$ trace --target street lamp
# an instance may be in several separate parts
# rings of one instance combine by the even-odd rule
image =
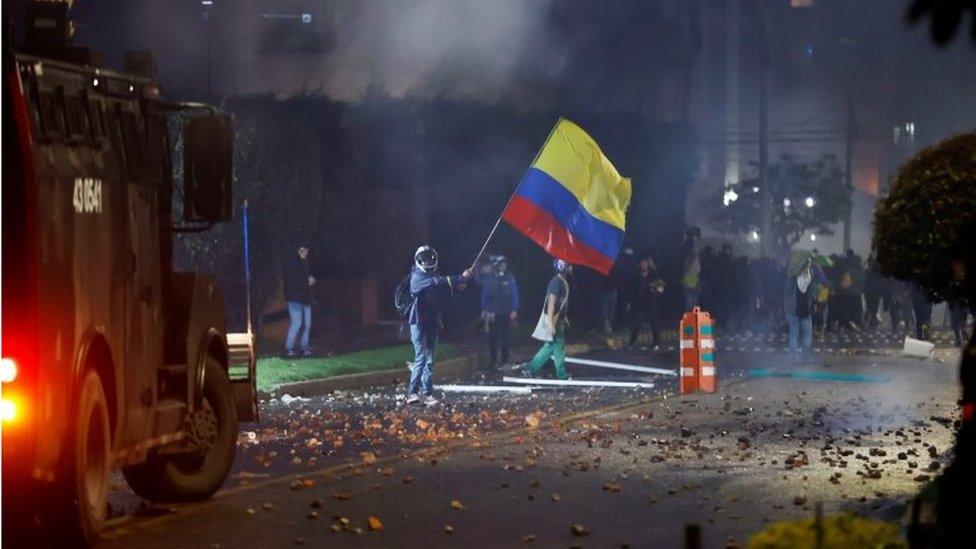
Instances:
[[[804,202],[804,203],[807,208],[812,208],[814,207],[816,203],[815,199],[811,196],[807,196]]]
[[[811,241],[814,242],[817,240],[817,235],[813,233],[809,237]]]
[[[757,230],[754,229],[748,233],[748,237],[750,241],[757,242],[760,240],[760,236]]]

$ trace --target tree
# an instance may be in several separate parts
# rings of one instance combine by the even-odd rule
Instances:
[[[924,150],[900,168],[890,192],[877,206],[874,222],[873,245],[882,274],[917,283],[936,300],[963,297],[966,289],[957,265],[964,265],[972,254],[974,231],[976,227],[976,132],[950,138]],[[970,292],[975,284],[970,276]]]
[[[235,113],[234,186],[235,212],[232,222],[218,224],[206,232],[177,234],[174,258],[178,267],[192,267],[215,277],[223,291],[231,322],[242,322],[244,318],[244,292],[240,206],[245,198],[249,201],[251,229],[252,300],[255,320],[260,333],[260,311],[273,298],[282,264],[297,247],[298,241],[309,242],[315,251],[322,249],[327,232],[322,226],[323,217],[320,213],[327,195],[324,183],[325,166],[335,155],[336,146],[325,141],[315,125],[321,119],[339,118],[343,107],[339,104],[305,96],[297,96],[282,101],[265,95],[231,100],[227,107]],[[179,162],[174,162],[176,180],[180,179]]]
[[[916,24],[922,19],[931,18],[930,29],[932,40],[938,45],[944,47],[952,40],[956,33],[959,25],[965,17],[967,11],[973,18],[970,29],[970,38],[976,45],[976,0],[914,0],[910,6],[906,16],[910,23]]]
[[[916,283],[935,299],[967,297],[971,305],[976,303],[976,162],[976,132],[950,138],[935,146],[925,149],[900,168],[889,195],[880,201],[875,212],[873,246],[882,273]],[[953,461],[938,480],[936,511],[937,521],[935,546],[961,546],[960,540],[972,538],[973,526],[969,509],[976,482],[976,422],[973,418],[976,407],[976,329],[961,355],[959,378],[962,388],[960,402],[964,417],[956,433]]]
[[[770,209],[773,249],[782,256],[808,232],[824,235],[833,235],[831,225],[840,222],[851,209],[850,193],[845,185],[842,171],[834,155],[826,154],[811,163],[800,162],[790,155],[784,155],[769,167],[768,179],[771,198]],[[766,191],[762,188],[759,178],[755,176],[724,187],[710,202],[712,226],[726,234],[752,234],[757,236],[762,224],[762,202]]]

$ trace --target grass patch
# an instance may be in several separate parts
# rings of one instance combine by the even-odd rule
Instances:
[[[404,362],[413,358],[413,349],[411,345],[400,345],[396,346],[322,357],[288,359],[277,357],[259,358],[257,365],[257,389],[264,391],[271,391],[280,384],[292,382],[322,379],[339,375],[379,371],[404,367]],[[456,357],[459,353],[452,344],[438,344],[436,360],[444,360]]]

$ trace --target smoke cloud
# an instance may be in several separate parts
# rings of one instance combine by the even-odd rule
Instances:
[[[493,99],[509,89],[525,59],[546,54],[545,33],[549,2],[541,0],[502,0],[487,2],[480,0],[416,0],[405,2],[398,0],[350,1],[337,4],[335,21],[336,45],[326,61],[332,70],[323,74],[325,90],[336,98],[356,98],[374,86],[395,97],[410,95],[442,95]]]

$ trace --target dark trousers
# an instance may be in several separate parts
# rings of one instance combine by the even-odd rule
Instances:
[[[497,359],[500,353],[501,363],[508,363],[509,359],[509,320],[502,315],[498,315],[489,325],[488,335],[491,366],[498,365]]]
[[[893,333],[897,333],[900,322],[905,322],[906,326],[910,321],[908,310],[906,306],[900,303],[891,303],[888,307]]]
[[[933,304],[925,299],[919,299],[913,298],[912,303],[915,320],[915,329],[916,339],[923,340],[928,340],[930,330]]]
[[[876,292],[865,292],[866,309],[866,327],[872,329],[877,328],[879,324],[878,310],[881,299],[881,294]]]
[[[650,324],[652,339],[652,345],[658,345],[660,338],[658,322],[657,307],[652,304],[637,305],[636,302],[631,310],[630,317],[630,345],[633,346],[636,342],[640,329],[644,322],[648,322]]]
[[[843,327],[848,327],[852,324],[859,327],[863,316],[861,300],[861,295],[858,293],[841,293],[838,297],[840,310],[839,319]]]
[[[956,346],[961,346],[966,334],[964,333],[969,312],[965,305],[957,302],[951,302],[948,304],[951,324],[954,335]]]

